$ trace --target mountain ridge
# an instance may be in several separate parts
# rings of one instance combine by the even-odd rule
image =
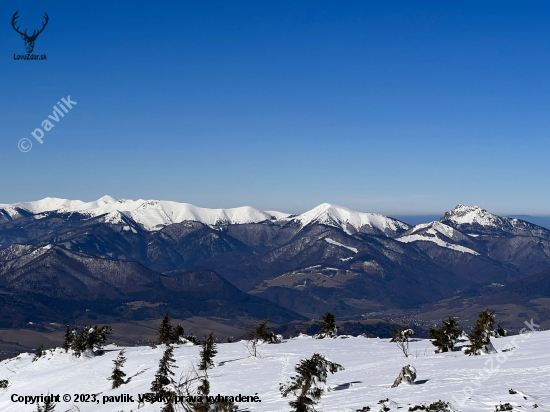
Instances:
[[[46,247],[60,247],[94,257],[122,262],[135,262],[166,277],[190,270],[211,270],[244,292],[257,295],[309,317],[316,317],[328,310],[357,316],[372,310],[408,309],[450,298],[465,291],[481,289],[493,283],[507,284],[550,268],[550,230],[521,220],[497,216],[477,207],[459,205],[437,221],[411,226],[396,219],[377,214],[357,212],[343,207],[325,203],[301,214],[291,215],[263,212],[253,208],[206,209],[173,202],[116,200],[109,196],[87,204],[51,198],[31,204],[0,205],[0,273],[8,274],[15,264],[32,258],[29,250],[36,254],[47,253]],[[43,273],[43,269],[37,265],[33,270]]]

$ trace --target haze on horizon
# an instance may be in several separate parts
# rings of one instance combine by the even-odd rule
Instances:
[[[259,209],[298,213],[327,202],[357,210],[394,216],[413,215],[441,215],[458,204],[477,205],[497,215],[550,215],[549,101],[550,37],[548,30],[550,4],[542,2],[481,2],[439,3],[429,1],[353,2],[174,2],[153,8],[146,2],[120,3],[29,2],[24,4],[9,0],[0,5],[4,23],[0,44],[7,60],[0,68],[3,106],[0,139],[0,204],[54,197],[92,201],[106,194],[119,198],[172,200],[210,208],[226,208],[249,205]],[[24,53],[24,43],[8,22],[16,9],[25,28],[39,24],[45,11],[51,20],[36,42],[34,54],[47,53],[48,61],[13,61],[11,55]],[[40,126],[57,102],[68,96],[79,103],[29,153],[20,153],[16,143]]]

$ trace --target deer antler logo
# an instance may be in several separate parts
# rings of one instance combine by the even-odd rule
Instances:
[[[43,31],[47,24],[49,20],[48,16],[45,12],[45,21],[42,28],[38,32],[34,30],[32,35],[30,36],[27,35],[27,29],[23,34],[19,29],[20,26],[16,27],[15,28],[16,20],[19,17],[17,10],[13,17],[11,23],[15,31],[20,34],[25,42],[25,46],[28,53],[32,53],[34,48],[35,41],[39,34]]]

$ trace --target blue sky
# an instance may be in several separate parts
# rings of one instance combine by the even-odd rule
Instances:
[[[299,213],[326,201],[359,210],[398,215],[442,213],[460,203],[478,205],[496,213],[550,215],[549,162],[550,102],[550,3],[541,1],[300,1],[146,2],[4,1],[0,3],[1,95],[0,164],[0,203],[34,200],[48,196],[92,200],[107,194],[121,198],[149,198],[182,201],[205,207],[232,207],[244,205]],[[24,43],[9,23],[17,9],[21,28],[40,28],[44,11],[51,19],[36,41],[34,54],[47,54],[47,61],[14,61],[13,54],[25,54]],[[42,146],[30,134],[52,113],[54,104],[69,95],[78,104],[46,134]],[[16,146],[21,138],[33,139],[33,150],[23,154]]]

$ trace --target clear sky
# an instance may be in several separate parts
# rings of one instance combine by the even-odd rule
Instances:
[[[358,210],[396,215],[441,213],[460,203],[480,206],[497,213],[550,215],[550,29],[550,2],[546,1],[205,1],[1,1],[0,6],[0,110],[0,204],[50,197],[92,200],[107,194],[120,198],[146,198],[182,201],[205,207],[231,207],[249,205],[262,209],[301,212],[326,201]],[[17,9],[21,28],[40,28],[44,11],[49,14],[49,24],[36,40],[34,54],[47,54],[47,61],[14,61],[14,54],[25,54],[25,44],[9,23]],[[78,104],[47,133],[41,145],[30,135],[53,111],[53,105],[68,95]],[[26,154],[17,149],[19,139],[30,138],[34,146]]]

